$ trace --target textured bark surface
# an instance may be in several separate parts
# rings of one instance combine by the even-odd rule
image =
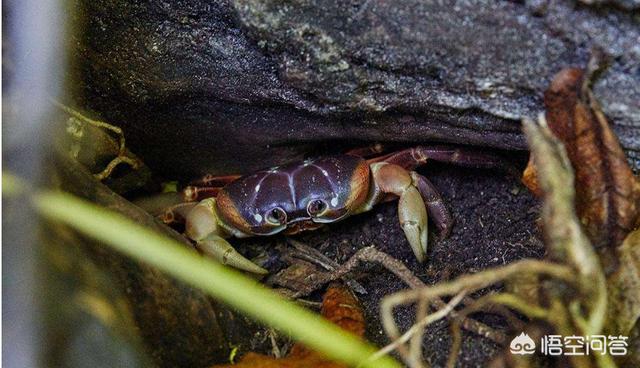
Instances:
[[[153,169],[174,176],[192,176],[205,171],[217,173],[246,172],[262,166],[296,159],[316,145],[330,141],[353,144],[359,141],[441,141],[511,149],[525,149],[525,142],[520,132],[519,118],[542,112],[542,94],[554,74],[566,66],[585,65],[591,49],[600,48],[611,56],[611,64],[593,88],[629,156],[634,157],[637,168],[640,145],[640,29],[637,14],[623,9],[635,2],[615,2],[609,7],[595,7],[570,1],[547,1],[485,3],[473,1],[442,5],[419,2],[313,0],[294,4],[278,1],[163,1],[133,2],[103,0],[76,2],[76,23],[85,28],[72,39],[78,85],[75,95],[80,105],[99,111],[105,119],[124,128],[132,147]]]

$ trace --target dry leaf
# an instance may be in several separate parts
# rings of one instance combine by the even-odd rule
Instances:
[[[522,175],[521,180],[522,182],[535,196],[540,197],[543,195],[542,190],[538,181],[536,167],[534,161],[533,155],[530,155],[527,165]]]
[[[333,285],[329,287],[323,298],[321,313],[325,318],[344,329],[358,336],[362,337],[365,329],[365,324],[363,312],[358,302],[351,292],[345,288]],[[347,366],[328,360],[318,353],[305,347],[304,345],[297,343],[293,347],[289,355],[285,358],[277,359],[273,357],[255,353],[247,353],[237,364],[227,365],[217,365],[211,368],[306,368],[310,367],[319,368],[343,368]]]
[[[544,204],[542,208],[542,216],[544,227],[545,245],[552,260],[572,265],[577,270],[582,279],[581,285],[586,289],[596,289],[600,286],[604,287],[604,277],[591,243],[583,230],[575,211],[576,194],[574,188],[574,178],[573,171],[562,142],[551,132],[544,118],[541,115],[539,124],[527,120],[523,121],[523,127],[533,154],[535,165],[538,171],[538,180],[544,196]]]
[[[590,239],[597,250],[608,273],[614,271],[618,263],[618,256],[615,251],[629,233],[640,224],[640,183],[633,175],[620,144],[588,87],[588,75],[583,70],[575,68],[567,68],[558,73],[545,93],[546,119],[551,130],[564,144],[575,172],[576,204],[576,211]],[[539,193],[535,169],[530,163],[523,175],[523,182],[535,193]]]
[[[614,248],[620,245],[630,231],[638,225],[640,193],[640,184],[633,175],[620,144],[588,87],[584,71],[570,67],[558,73],[545,94],[545,104],[547,111],[547,120],[551,129],[565,144],[569,158],[573,164],[575,172],[577,197],[576,208],[579,216],[596,248],[608,247]]]
[[[640,228],[640,182],[634,177],[616,137],[588,87],[589,74],[580,69],[570,68],[558,73],[545,94],[546,120],[549,127],[564,144],[567,154],[575,173],[575,210],[587,234],[599,254],[601,262],[607,271],[607,312],[606,333],[628,335],[640,316]],[[535,193],[540,190],[539,178],[536,172],[538,157],[533,156],[523,176],[523,182]]]

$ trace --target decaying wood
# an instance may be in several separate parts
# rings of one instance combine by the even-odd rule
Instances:
[[[140,160],[128,150],[126,146],[124,133],[120,127],[101,121],[92,119],[86,116],[82,113],[57,101],[52,101],[52,103],[70,116],[66,129],[67,135],[74,141],[70,146],[70,150],[73,157],[89,167],[94,166],[103,158],[100,156],[111,155],[113,156],[108,158],[108,162],[104,168],[98,173],[94,174],[95,178],[101,181],[109,177],[118,165],[123,164],[129,165],[132,169],[136,170],[143,166],[142,160]],[[107,133],[108,131],[117,136],[117,141]]]
[[[228,342],[225,329],[227,321],[239,322],[238,317],[234,319],[226,308],[214,304],[204,293],[170,277],[152,267],[129,259],[89,239],[78,237],[79,239],[64,246],[70,247],[75,246],[79,247],[86,258],[82,261],[94,263],[112,279],[112,287],[123,296],[135,322],[135,328],[142,339],[146,352],[159,367],[192,366],[202,366],[217,361],[228,353]],[[187,247],[192,247],[181,235],[161,224],[150,215],[115,193],[97,180],[83,167],[64,152],[58,152],[53,163],[56,179],[62,189],[124,215],[141,225],[170,237]],[[51,226],[52,236],[56,236],[57,228]]]

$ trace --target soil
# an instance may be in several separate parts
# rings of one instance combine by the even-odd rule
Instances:
[[[316,231],[300,234],[296,239],[320,250],[326,255],[340,264],[344,263],[360,248],[371,245],[402,261],[427,284],[449,279],[464,273],[473,273],[491,267],[503,265],[522,258],[543,257],[544,249],[536,221],[539,211],[539,202],[522,185],[517,178],[497,171],[460,168],[434,163],[417,170],[428,177],[439,190],[455,219],[455,224],[450,237],[438,241],[436,234],[431,235],[427,261],[423,264],[417,263],[398,223],[397,202],[383,203],[371,211]],[[380,266],[363,266],[357,280],[366,288],[367,294],[358,296],[364,307],[368,325],[365,337],[373,343],[381,347],[389,342],[384,334],[379,315],[380,300],[385,296],[407,288],[400,280]],[[435,368],[445,365],[450,344],[449,324],[444,320],[427,328],[423,346],[425,356]],[[482,367],[500,347],[487,339],[465,332],[458,367]],[[283,241],[277,238],[262,241],[250,240],[242,242],[235,247],[249,255]],[[397,308],[396,319],[401,329],[406,330],[415,319],[413,308]],[[475,318],[497,329],[503,329],[507,327],[501,318],[491,315],[476,315]]]

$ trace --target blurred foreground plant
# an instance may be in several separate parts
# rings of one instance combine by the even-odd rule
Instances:
[[[234,307],[259,321],[279,329],[290,335],[295,339],[335,360],[351,365],[360,364],[371,367],[398,367],[397,363],[387,356],[372,362],[367,360],[375,350],[355,336],[324,320],[319,316],[283,299],[273,292],[260,285],[255,281],[237,272],[198,255],[170,239],[133,223],[121,215],[79,199],[68,194],[57,192],[45,192],[35,195],[33,201],[38,211],[47,218],[67,225],[137,260],[154,266],[175,277],[204,290],[212,296]]]

